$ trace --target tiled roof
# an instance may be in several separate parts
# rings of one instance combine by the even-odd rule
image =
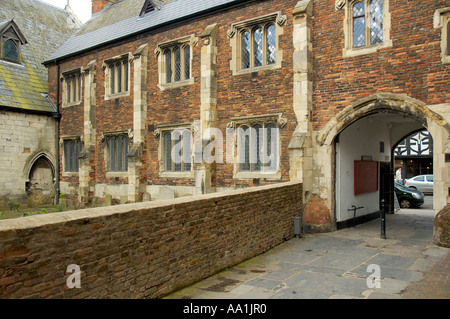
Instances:
[[[47,96],[48,90],[48,71],[42,63],[50,55],[79,28],[75,21],[74,17],[64,10],[37,0],[1,0],[0,11],[0,29],[5,28],[12,19],[28,42],[20,47],[21,57],[21,64],[9,62],[0,59],[0,107],[5,107],[26,110],[50,112],[56,111],[55,107]]]
[[[48,57],[47,62],[72,56],[84,51],[149,30],[155,29],[162,26],[173,22],[178,21],[206,12],[237,3],[246,1],[240,0],[177,0],[153,1],[157,9],[148,13],[144,17],[139,15],[146,0],[121,0],[115,3],[111,3],[100,12],[96,14],[73,36],[67,41],[52,55]]]

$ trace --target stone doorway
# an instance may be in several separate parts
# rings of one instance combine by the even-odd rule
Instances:
[[[28,207],[34,207],[51,204],[54,202],[55,189],[54,186],[54,168],[51,162],[44,156],[40,156],[33,164],[30,170],[28,182],[26,184],[26,190],[28,197]]]

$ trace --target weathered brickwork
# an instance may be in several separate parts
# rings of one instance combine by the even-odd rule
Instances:
[[[343,25],[344,21],[344,10],[336,11],[334,1],[314,1],[313,12],[312,40],[313,50],[313,101],[314,109],[313,122],[315,130],[319,130],[335,115],[341,110],[359,98],[373,94],[383,92],[406,95],[431,105],[435,104],[446,103],[450,102],[450,93],[448,89],[450,72],[448,65],[442,64],[440,56],[441,30],[433,28],[433,14],[439,8],[449,7],[448,1],[442,0],[414,1],[398,1],[390,0],[389,5],[391,20],[391,38],[393,43],[391,47],[381,49],[377,52],[353,57],[343,57],[344,37]]]
[[[302,186],[295,181],[273,185],[269,185],[256,189],[239,190],[149,203],[140,203],[54,214],[33,216],[17,219],[0,221],[0,297],[5,298],[157,298],[261,253],[293,236],[293,217],[299,215]],[[69,289],[66,283],[72,272],[66,273],[67,267],[72,264],[79,265],[81,272],[80,288]]]
[[[450,8],[445,0],[407,1],[383,0],[383,44],[356,48],[351,43],[352,18],[345,18],[354,3],[346,0],[328,1],[307,0],[293,1],[268,0],[247,2],[152,30],[57,61],[61,73],[88,65],[94,60],[93,100],[87,109],[84,100],[78,105],[61,108],[61,138],[77,135],[93,136],[88,161],[84,159],[81,174],[61,174],[61,187],[85,203],[111,195],[116,202],[139,201],[150,194],[151,199],[175,197],[295,180],[303,182],[303,202],[309,203],[306,220],[325,229],[333,229],[338,218],[336,211],[336,197],[342,185],[337,185],[336,144],[342,131],[366,116],[405,115],[405,119],[396,129],[385,133],[390,135],[390,149],[397,141],[399,132],[407,121],[415,122],[413,131],[425,126],[433,136],[435,154],[450,153],[449,68],[441,56],[444,25]],[[240,174],[238,166],[227,161],[226,128],[244,125],[242,119],[250,121],[269,115],[280,114],[279,170],[270,177],[261,173]],[[161,126],[191,124],[196,121],[218,128],[223,134],[223,163],[193,163],[191,172],[182,175],[162,173],[164,162],[161,141]],[[254,72],[236,70],[239,60],[236,56],[239,28],[272,14],[276,17],[276,49],[278,61],[269,67],[265,66]],[[158,83],[165,75],[161,48],[169,42],[189,38],[191,47],[191,78],[182,85]],[[128,171],[117,174],[107,172],[105,135],[118,130],[130,134],[129,149],[135,151],[129,159]],[[105,61],[129,53],[129,95],[105,100],[105,81],[108,76]],[[442,156],[434,155],[434,206],[438,211],[448,203],[449,165]],[[49,63],[51,98],[56,101],[57,66]],[[352,192],[350,176],[344,178]],[[358,161],[362,153],[351,155]],[[138,52],[144,46],[145,58]],[[392,124],[385,116],[386,127]],[[392,161],[387,153],[383,160]],[[134,129],[139,138],[133,140]],[[92,119],[87,123],[86,112]]]
[[[158,153],[160,141],[152,135],[157,126],[163,124],[192,123],[200,118],[201,41],[193,46],[192,67],[193,84],[160,90],[158,86],[159,80],[158,59],[153,52],[158,44],[189,35],[200,36],[207,26],[218,23],[217,42],[217,124],[225,136],[227,125],[233,117],[282,113],[288,124],[281,130],[281,159],[281,177],[277,182],[289,180],[289,167],[288,146],[296,120],[292,110],[292,27],[292,17],[291,13],[296,1],[268,1],[263,3],[251,4],[216,14],[212,16],[182,24],[171,28],[129,39],[125,42],[102,48],[90,53],[60,63],[60,73],[86,66],[90,61],[95,60],[96,104],[96,122],[95,173],[91,181],[99,184],[128,184],[128,177],[106,177],[104,146],[101,141],[102,133],[117,130],[133,130],[133,89],[128,96],[105,101],[105,72],[102,66],[104,60],[126,53],[132,53],[143,44],[148,44],[149,55],[148,60],[147,107],[146,136],[142,151],[140,178],[141,183],[149,185],[194,186],[195,182],[194,178],[161,177],[159,171]],[[227,36],[227,31],[232,23],[280,10],[288,18],[279,39],[279,45],[283,53],[282,68],[233,76],[230,68],[231,52],[230,40]],[[212,177],[214,187],[232,188],[238,186],[248,186],[269,183],[274,181],[233,178],[233,163],[216,164],[217,169]],[[83,103],[74,106],[61,108],[61,136],[83,135]],[[76,176],[61,176],[61,181],[76,185]],[[129,88],[134,88],[133,63],[130,63],[130,81]],[[51,75],[50,87],[53,93],[52,97],[56,99],[56,83]],[[49,66],[50,75],[56,74],[56,66]]]

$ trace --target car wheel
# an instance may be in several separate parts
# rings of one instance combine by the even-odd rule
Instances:
[[[401,199],[400,202],[400,207],[403,208],[410,208],[411,206],[411,202],[407,199]]]

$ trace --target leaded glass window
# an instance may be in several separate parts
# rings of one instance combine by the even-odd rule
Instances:
[[[263,33],[261,28],[256,28],[253,33],[254,47],[254,66],[257,67],[262,65],[263,63]]]
[[[251,126],[247,125],[244,125],[238,128],[237,133],[238,138],[237,157],[240,171],[250,171],[254,172],[267,171],[274,171],[277,169],[278,139],[278,129],[275,123],[259,123]]]
[[[182,81],[190,79],[191,75],[191,48],[189,44],[185,44],[183,45],[176,45],[167,49],[166,50],[164,55],[165,63],[165,78],[166,84]]]
[[[241,69],[249,69],[277,63],[276,62],[276,29],[275,24],[269,23],[267,24],[259,25],[255,26],[251,29],[243,29],[240,34]]]
[[[66,90],[65,99],[66,104],[72,104],[77,103],[81,101],[81,74],[78,69],[78,71],[73,71],[69,73],[64,75],[65,85]]]
[[[366,45],[365,44],[365,6],[363,2],[357,2],[353,7],[353,39],[354,47],[358,47]]]
[[[376,44],[383,43],[383,0],[372,0],[370,3],[370,21],[371,43],[372,45]]]
[[[242,63],[242,69],[246,69],[250,68],[250,52],[251,48],[250,43],[250,32],[246,31],[242,33],[241,43],[242,53],[241,57]]]
[[[383,0],[367,0],[356,2],[352,7],[352,17],[353,47],[357,48],[360,47],[380,44],[384,42],[383,23]]]
[[[165,131],[162,135],[162,151],[164,163],[164,170],[167,172],[185,172],[191,170],[191,132],[187,129],[174,129],[176,130]]]
[[[108,63],[109,73],[109,94],[113,95],[114,94],[118,94],[128,92],[129,88],[128,82],[129,80],[129,67],[128,60],[126,57],[119,60],[115,60]]]
[[[271,25],[267,27],[266,38],[267,36],[267,64],[272,64],[276,63],[276,39],[275,26]]]
[[[79,168],[79,164],[78,157],[80,153],[81,149],[81,140],[78,138],[74,139],[65,139],[64,142],[64,171],[67,172],[78,172]]]
[[[446,44],[447,52],[446,54],[450,56],[450,18],[449,21],[447,23],[447,35]]]
[[[124,134],[116,135],[107,136],[106,139],[108,159],[108,171],[113,172],[123,172],[128,170],[128,161],[127,157],[128,153],[128,144],[129,140],[128,135]]]
[[[16,44],[12,39],[9,39],[4,42],[2,50],[2,55],[3,59],[9,60],[11,61],[18,62],[19,60],[19,50]]]

